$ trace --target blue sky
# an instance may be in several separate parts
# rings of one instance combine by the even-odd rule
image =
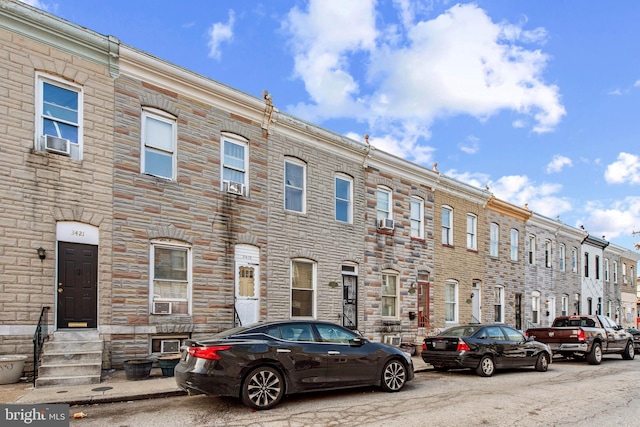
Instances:
[[[474,2],[387,0],[225,0],[145,1],[29,0],[29,4],[99,33],[116,36],[126,44],[257,97],[267,90],[280,110],[361,141],[367,133],[373,146],[430,168],[436,162],[441,173],[480,187],[488,186],[497,197],[567,223],[630,249],[640,241],[640,212],[640,38],[637,31],[640,1],[545,1],[481,0]]]

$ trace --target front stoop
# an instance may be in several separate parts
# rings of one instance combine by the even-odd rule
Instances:
[[[51,338],[44,343],[35,385],[37,387],[92,384],[100,383],[101,379],[103,350],[104,344],[97,330],[74,330],[72,331],[60,331],[54,332]]]

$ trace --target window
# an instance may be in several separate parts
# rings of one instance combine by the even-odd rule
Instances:
[[[352,178],[345,176],[335,176],[335,217],[336,221],[348,223],[352,223]]]
[[[171,314],[189,314],[190,310],[191,276],[191,248],[181,243],[156,242],[152,242],[151,251],[150,269],[152,302],[171,302]]]
[[[307,260],[292,260],[291,267],[291,317],[314,317],[315,312],[314,297],[314,293],[316,286],[316,264]]]
[[[627,277],[626,268],[626,264],[624,263],[622,263],[622,281],[625,285],[627,282]]]
[[[567,316],[569,313],[568,309],[569,307],[569,296],[565,294],[565,295],[562,296],[562,310],[561,315],[563,316]]]
[[[302,213],[305,211],[305,173],[306,165],[300,162],[291,160],[286,160],[285,165],[285,209],[291,211]]]
[[[531,235],[530,237],[529,235],[529,247],[528,258],[529,264],[534,264],[536,255],[535,253],[536,249],[536,241],[535,236]]]
[[[612,301],[608,301],[607,306],[607,310],[606,315],[607,317],[611,317],[612,311]]]
[[[503,311],[504,303],[504,288],[500,286],[496,286],[494,289],[494,322],[504,322],[504,309]]]
[[[391,208],[392,204],[391,197],[391,192],[388,188],[378,187],[377,192],[377,207],[376,205],[377,213],[377,220],[392,219],[392,213]]]
[[[222,175],[221,179],[222,183],[227,182],[235,182],[248,186],[248,175],[247,171],[248,167],[248,145],[246,141],[237,136],[223,134],[222,139],[222,154],[221,158],[222,164]]]
[[[546,240],[548,241],[545,241],[545,267],[550,268],[552,265],[552,258],[551,260],[552,252],[552,244],[550,240]]]
[[[416,197],[412,197],[411,202],[411,238],[424,239],[424,203],[422,199]]]
[[[495,257],[499,257],[499,225],[495,223],[490,223],[490,256]]]
[[[539,323],[540,319],[539,313],[540,309],[540,292],[536,291],[532,291],[532,323],[537,324],[535,323]]]
[[[584,256],[584,277],[589,277],[589,253],[585,253]]]
[[[383,272],[382,277],[382,286],[381,290],[382,304],[382,317],[388,317],[397,318],[397,312],[398,290],[397,281],[398,277],[396,272]]]
[[[81,159],[82,128],[83,118],[83,96],[82,89],[65,81],[37,74],[36,99],[36,148],[44,151],[44,136],[48,135],[69,140],[70,156],[76,159]]]
[[[477,217],[472,214],[467,214],[467,249],[477,250]]]
[[[600,279],[600,257],[601,256],[597,255],[595,257],[595,277],[597,280]]]
[[[605,258],[604,263],[604,272],[605,278],[604,276],[605,281],[609,282],[610,278],[609,261],[609,259]]]
[[[451,280],[447,280],[445,286],[445,322],[458,322],[458,282]]]
[[[167,114],[157,110],[144,109],[142,113],[142,129],[141,133],[142,141],[142,150],[141,169],[142,173],[171,180],[175,180],[176,150],[176,123],[175,118]]]
[[[442,206],[442,244],[447,245],[453,245],[453,209],[447,206]]]
[[[618,282],[618,274],[617,276],[618,266],[617,261],[613,261],[613,282],[616,283]]]
[[[572,272],[577,272],[577,251],[574,247],[572,250],[571,259]]]
[[[518,230],[514,229],[511,229],[510,236],[510,257],[512,261],[518,261],[519,239],[519,234]]]
[[[566,246],[562,243],[559,247],[559,267],[560,271],[565,271]]]

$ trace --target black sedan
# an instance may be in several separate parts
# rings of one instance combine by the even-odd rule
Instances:
[[[240,398],[245,405],[258,410],[270,409],[279,403],[286,394],[364,386],[381,386],[384,391],[393,392],[401,390],[407,381],[412,380],[415,375],[410,355],[393,346],[371,341],[352,331],[329,322],[311,321],[281,321],[236,328],[217,334],[206,340],[187,341],[181,350],[181,359],[175,370],[175,378],[178,386],[192,394],[222,395]]]
[[[467,368],[474,369],[478,375],[486,377],[492,376],[496,369],[534,366],[537,371],[546,372],[552,359],[552,352],[548,345],[528,338],[518,330],[501,324],[473,324],[452,327],[435,336],[425,338],[421,354],[423,360],[432,365],[434,369],[442,371],[455,368]]]
[[[631,327],[627,327],[625,331],[629,333],[634,336],[633,337],[634,346],[636,353],[640,350],[640,332],[637,328]]]

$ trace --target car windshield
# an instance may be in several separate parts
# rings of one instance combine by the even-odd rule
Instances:
[[[468,337],[472,335],[479,329],[479,326],[474,325],[472,326],[458,326],[450,328],[446,330],[439,334],[441,336]]]

